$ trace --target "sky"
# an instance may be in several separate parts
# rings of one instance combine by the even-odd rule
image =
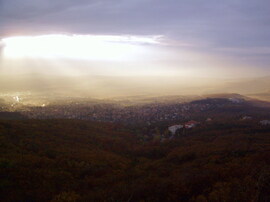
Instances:
[[[270,0],[145,0],[16,0],[0,0],[0,73],[5,74],[28,74],[33,73],[46,74],[81,75],[87,74],[113,76],[164,76],[226,78],[246,78],[266,76],[270,76]]]

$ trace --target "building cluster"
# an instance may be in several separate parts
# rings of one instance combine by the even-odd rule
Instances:
[[[135,122],[143,122],[151,124],[162,121],[171,120],[179,120],[186,116],[191,109],[189,106],[185,105],[177,104],[169,105],[155,104],[151,104],[143,106],[133,106],[125,107],[110,105],[97,104],[92,106],[74,105],[55,106],[37,107],[33,107],[28,109],[23,112],[27,117],[41,119],[56,118],[78,119],[99,121],[120,122],[126,123]]]
[[[190,121],[189,121],[183,124],[173,125],[172,125],[168,127],[168,131],[173,135],[175,135],[177,131],[179,131],[181,129],[190,129],[195,127],[199,125],[201,123],[193,120]]]
[[[177,121],[189,119],[192,114],[205,111],[210,110],[217,107],[224,106],[221,104],[197,103],[186,103],[164,104],[160,104],[156,103],[143,105],[126,106],[122,106],[115,104],[93,104],[89,105],[85,104],[80,104],[69,103],[71,104],[59,105],[51,105],[36,107],[30,107],[23,111],[24,115],[30,118],[41,119],[55,118],[74,119],[101,121],[127,123],[146,123],[149,125],[160,122],[169,121]]]
[[[270,120],[263,120],[259,122],[261,123],[260,124],[263,126],[265,126],[270,125]]]

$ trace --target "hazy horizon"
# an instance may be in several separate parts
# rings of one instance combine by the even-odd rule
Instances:
[[[44,95],[48,94],[52,95],[89,97],[101,99],[105,99],[118,97],[143,96],[147,97],[152,96],[160,96],[183,95],[185,96],[192,95],[219,94],[234,93],[245,95],[256,94],[270,94],[270,77],[249,78],[243,79],[223,79],[187,77],[153,76],[94,76],[90,75],[78,76],[50,76],[38,75],[6,76],[6,75],[1,78],[0,82],[1,88],[0,93],[30,92],[34,94]]]

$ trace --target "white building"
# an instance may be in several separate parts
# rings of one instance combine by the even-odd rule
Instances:
[[[175,135],[176,131],[179,129],[183,128],[183,125],[179,125],[181,124],[177,125],[173,125],[169,127],[168,126],[168,130],[173,134],[171,135]]]
[[[252,117],[250,116],[246,116],[242,117],[242,120],[252,120]]]
[[[260,124],[266,126],[266,125],[270,125],[270,121],[268,120],[264,120],[260,121]]]
[[[244,100],[239,98],[229,98],[228,100],[232,102],[233,103],[240,104],[238,103],[243,103]]]

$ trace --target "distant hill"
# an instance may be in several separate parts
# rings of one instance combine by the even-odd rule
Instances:
[[[231,103],[229,99],[225,98],[208,98],[206,99],[196,100],[189,103],[194,104],[227,104]]]
[[[250,99],[246,96],[242,95],[238,93],[217,93],[215,94],[208,94],[202,95],[202,97],[207,98],[224,98],[228,99],[229,98],[244,99]]]
[[[270,103],[270,92],[268,91],[269,92],[261,93],[252,94],[248,95],[248,96],[262,100],[269,101]]]

